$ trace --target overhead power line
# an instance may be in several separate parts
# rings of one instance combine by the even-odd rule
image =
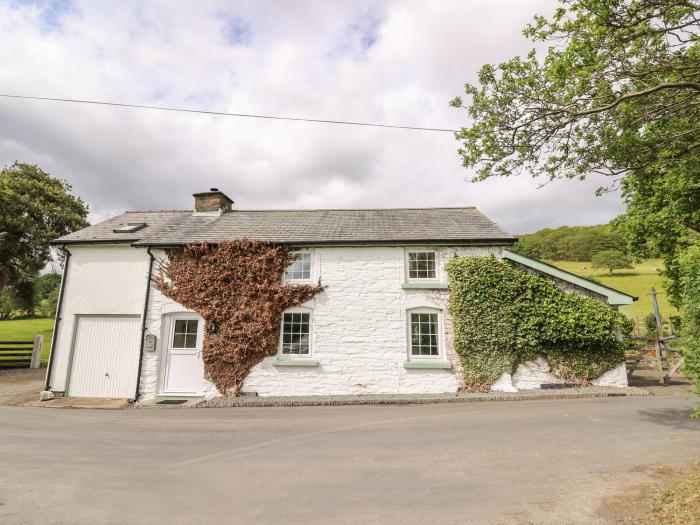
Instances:
[[[284,116],[212,111],[182,108],[145,105],[91,100],[47,97],[4,94],[0,94],[0,97],[16,99],[45,101],[69,103],[95,105],[128,108],[199,114],[219,116],[260,119],[292,121],[325,124],[347,125],[397,129],[436,132],[445,132],[454,133],[458,131],[454,129],[422,127],[366,122],[323,119]]]

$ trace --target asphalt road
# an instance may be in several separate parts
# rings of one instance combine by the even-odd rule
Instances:
[[[598,512],[601,501],[628,484],[645,481],[651,468],[700,458],[700,421],[687,418],[698,398],[677,395],[660,397],[494,402],[436,405],[142,410],[113,411],[0,407],[0,523],[128,523],[132,524],[271,523],[339,524],[396,523],[522,524],[527,523],[604,523]]]

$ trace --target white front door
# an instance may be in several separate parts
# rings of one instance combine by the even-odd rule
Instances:
[[[184,395],[201,395],[203,370],[201,355],[202,343],[202,319],[195,315],[181,315],[171,318],[170,322],[164,378],[162,393]]]

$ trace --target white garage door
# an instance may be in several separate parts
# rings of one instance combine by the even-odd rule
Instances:
[[[140,330],[140,316],[79,316],[75,328],[71,372],[69,380],[68,396],[90,397],[130,398],[134,396],[137,378],[141,331]]]

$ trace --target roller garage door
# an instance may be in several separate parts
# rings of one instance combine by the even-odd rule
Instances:
[[[134,396],[137,378],[141,331],[140,316],[94,316],[82,315],[77,317],[74,329],[72,355],[68,391],[69,396],[88,397],[129,398]]]

